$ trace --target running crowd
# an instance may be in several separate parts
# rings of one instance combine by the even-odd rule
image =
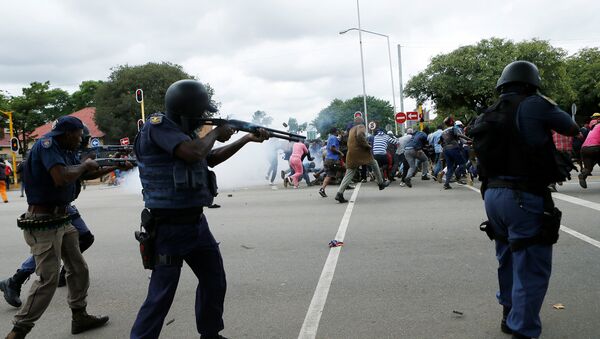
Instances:
[[[447,117],[433,132],[428,125],[421,130],[407,129],[405,134],[396,135],[392,132],[378,129],[368,136],[362,118],[357,118],[344,130],[332,127],[326,141],[318,139],[303,143],[274,140],[269,141],[270,147],[269,169],[265,178],[274,186],[277,175],[279,157],[282,153],[283,160],[289,162],[289,168],[279,173],[285,187],[298,188],[303,179],[307,186],[320,185],[319,194],[323,197],[327,197],[326,188],[329,184],[340,184],[335,199],[340,202],[347,202],[343,197],[344,189],[353,189],[352,183],[372,181],[377,180],[381,190],[396,180],[403,187],[413,188],[413,179],[419,171],[421,180],[434,180],[442,184],[444,189],[452,189],[451,183],[470,184],[477,178],[477,162],[472,146],[472,140],[467,136],[469,127],[451,117]],[[595,113],[590,117],[586,118],[578,136],[564,136],[553,131],[552,135],[555,146],[559,153],[578,164],[578,179],[582,188],[587,188],[586,178],[591,175],[593,167],[600,162],[600,128],[594,128],[600,121],[600,113]],[[562,185],[562,182],[550,184],[550,190],[556,191],[556,185]]]

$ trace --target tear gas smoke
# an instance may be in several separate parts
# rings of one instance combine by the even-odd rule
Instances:
[[[272,153],[276,151],[268,144],[270,140],[260,143],[252,142],[247,144],[230,158],[226,161],[210,169],[216,173],[218,186],[220,192],[246,188],[255,186],[268,185],[269,181],[265,179],[269,165],[269,160]],[[138,169],[136,168],[125,173],[120,185],[119,189],[131,194],[141,194],[142,187],[140,182]],[[276,183],[282,182],[279,176],[280,170],[289,168],[288,161],[282,159],[281,151],[279,151],[278,158],[278,167]],[[214,148],[218,148],[233,142],[241,137],[246,133],[238,133],[225,143],[216,142]],[[287,143],[285,140],[275,140],[278,142]]]

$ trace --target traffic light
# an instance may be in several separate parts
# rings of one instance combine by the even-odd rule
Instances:
[[[143,101],[143,90],[141,89],[137,89],[135,95],[135,96],[137,103],[142,103]]]
[[[19,141],[16,137],[12,137],[10,141],[11,147],[11,151],[16,153],[17,152],[19,151],[20,147]]]

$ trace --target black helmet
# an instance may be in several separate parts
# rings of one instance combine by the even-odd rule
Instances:
[[[192,132],[198,125],[196,120],[205,117],[205,112],[217,112],[217,108],[211,103],[208,92],[203,84],[195,80],[187,79],[177,81],[170,85],[165,94],[165,100],[166,114],[168,118],[174,121],[184,128],[188,132]]]
[[[208,92],[203,84],[195,80],[186,79],[177,81],[170,85],[165,94],[165,106],[168,113],[186,117],[197,117],[204,114],[205,111],[216,112],[217,108],[211,103]]]
[[[528,61],[519,60],[511,63],[506,66],[496,84],[496,89],[499,90],[501,86],[509,83],[516,82],[528,84],[533,86],[537,88],[541,88],[541,78],[539,74],[539,71],[536,65]]]

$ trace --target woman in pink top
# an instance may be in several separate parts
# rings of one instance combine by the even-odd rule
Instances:
[[[581,187],[587,188],[586,178],[591,174],[593,168],[596,164],[600,164],[600,124],[595,124],[592,128],[585,140],[582,146],[581,151],[581,156],[584,166],[584,167],[578,177]]]
[[[302,161],[305,156],[308,156],[308,159],[312,161],[313,159],[310,154],[305,144],[301,142],[295,142],[292,147],[292,153],[289,162],[290,166],[294,172],[294,174],[287,178],[288,182],[291,181],[290,184],[293,184],[294,188],[298,188],[299,180],[303,174],[303,168]]]

